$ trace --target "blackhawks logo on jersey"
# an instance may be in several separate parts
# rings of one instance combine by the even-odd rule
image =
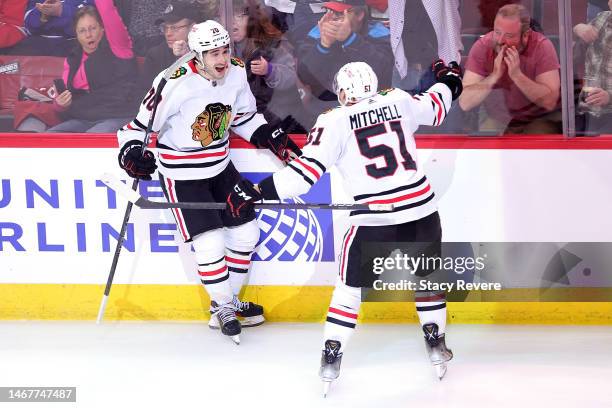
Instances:
[[[222,139],[230,124],[232,107],[229,105],[224,105],[221,103],[213,103],[206,106],[205,110],[199,114],[194,122],[191,126],[192,132],[192,139],[200,142],[203,147],[207,146],[213,142],[213,141]]]
[[[187,69],[185,67],[181,67],[175,71],[171,76],[170,79],[176,79],[186,74],[187,73]]]
[[[231,64],[235,66],[240,66],[238,67],[244,68],[245,66],[244,62],[239,58],[235,57],[232,57],[231,60]]]

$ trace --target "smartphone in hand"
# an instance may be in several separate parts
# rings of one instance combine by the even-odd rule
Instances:
[[[64,92],[67,88],[63,80],[63,79],[60,78],[58,79],[53,80],[54,85],[56,89],[57,93],[58,96]]]

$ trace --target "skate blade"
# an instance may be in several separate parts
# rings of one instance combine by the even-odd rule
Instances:
[[[264,316],[259,315],[261,316],[257,316],[245,318],[240,318],[238,315],[238,321],[239,319],[242,328],[249,327],[254,327],[264,324],[265,320]],[[221,328],[217,319],[211,317],[208,323],[208,326],[210,329],[217,330]]]
[[[211,329],[215,330],[219,330],[220,328],[220,326],[217,318],[213,316],[214,317],[211,317],[208,323],[208,327]]]
[[[446,373],[447,369],[447,365],[445,363],[441,363],[443,364],[435,365],[434,367],[439,380],[442,380]]]
[[[259,315],[261,316],[257,316],[241,318],[237,315],[240,326],[245,327],[250,327],[261,326],[267,320],[263,316]],[[208,329],[218,330],[222,327],[219,325],[219,321],[216,317],[212,316],[208,321]]]
[[[329,380],[323,379],[323,397],[326,398],[329,392],[332,381],[333,380]]]
[[[265,322],[265,319],[263,315],[257,315],[259,316],[245,317],[242,320],[239,318],[242,327],[253,327],[261,325]]]
[[[233,335],[235,336],[230,336],[230,338],[236,345],[240,345],[240,339],[239,335]]]

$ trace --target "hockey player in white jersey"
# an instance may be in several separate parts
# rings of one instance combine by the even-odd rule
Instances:
[[[188,36],[188,45],[197,56],[181,66],[168,81],[161,94],[151,130],[158,132],[157,145],[157,161],[160,181],[166,197],[170,202],[185,201],[223,201],[241,177],[229,159],[229,129],[259,147],[268,147],[283,163],[301,155],[300,150],[281,129],[272,129],[261,114],[257,114],[255,99],[251,92],[243,62],[230,56],[230,35],[219,23],[210,20],[193,26]],[[238,300],[238,295],[249,270],[252,253],[259,237],[259,229],[252,209],[236,219],[219,210],[201,210],[173,209],[178,230],[185,242],[191,242],[195,251],[198,274],[211,299],[210,328],[218,328],[238,343],[242,326],[251,326],[263,323],[263,308],[259,305]],[[155,103],[154,94],[164,73],[160,73],[156,78],[135,119],[118,131],[120,149],[119,164],[130,176],[149,180],[156,167],[156,159],[149,150],[142,156],[141,151],[148,120]]]
[[[374,278],[360,271],[362,242],[414,242],[427,243],[432,254],[439,253],[441,244],[441,228],[433,191],[422,169],[417,165],[415,140],[413,134],[419,125],[439,125],[444,119],[452,102],[462,91],[460,67],[452,61],[447,67],[441,60],[435,62],[432,67],[438,82],[424,93],[413,96],[399,89],[390,89],[377,92],[377,78],[371,68],[363,62],[353,62],[342,67],[336,76],[335,87],[341,106],[320,115],[299,158],[289,163],[287,167],[264,179],[256,186],[249,182],[240,181],[227,200],[227,211],[237,218],[258,199],[280,199],[304,194],[334,164],[344,180],[347,191],[352,194],[356,203],[379,204],[394,204],[394,210],[389,212],[363,210],[353,211],[349,215],[350,226],[342,241],[339,275],[326,319],[320,375],[324,382],[324,394],[328,391],[330,383],[338,377],[343,353],[356,325],[361,299],[361,287],[371,287]],[[445,344],[446,306],[444,292],[416,292],[415,297],[417,311],[425,336],[426,348],[440,378],[444,375],[447,363],[453,356]]]

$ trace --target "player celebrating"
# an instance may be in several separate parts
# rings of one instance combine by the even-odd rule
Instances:
[[[413,134],[419,125],[439,125],[444,119],[453,100],[462,92],[460,67],[453,61],[448,67],[439,59],[432,67],[438,82],[423,94],[413,96],[399,89],[389,89],[377,93],[377,78],[370,66],[362,62],[353,62],[342,67],[335,77],[334,89],[342,106],[321,114],[310,134],[302,156],[288,164],[284,169],[263,180],[256,186],[245,180],[239,182],[227,200],[227,211],[238,218],[251,211],[253,201],[261,199],[280,199],[304,194],[333,164],[337,167],[356,203],[367,204],[394,204],[394,210],[385,212],[364,210],[352,211],[349,218],[351,225],[343,239],[339,275],[328,312],[324,333],[324,349],[322,354],[320,375],[324,383],[324,394],[328,391],[330,383],[338,377],[344,349],[355,328],[361,301],[361,287],[371,287],[373,278],[360,272],[362,243],[407,241],[427,243],[433,254],[440,253],[441,229],[433,192],[426,177],[416,161],[416,146]],[[452,352],[445,346],[446,305],[444,293],[417,292],[415,298],[418,315],[425,334],[426,348],[440,378],[444,375],[446,362],[452,358]]]
[[[229,159],[229,129],[259,147],[267,147],[285,162],[301,155],[300,150],[281,129],[271,129],[261,114],[257,114],[255,99],[250,90],[244,65],[239,59],[230,58],[230,35],[219,23],[210,20],[193,26],[188,36],[188,45],[196,56],[178,69],[163,89],[159,99],[154,101],[155,91],[163,75],[159,74],[154,81],[152,88],[144,99],[136,118],[117,132],[120,148],[119,165],[132,177],[149,180],[157,167],[153,154],[148,150],[142,157],[141,150],[151,110],[155,112],[152,130],[158,132],[157,153],[160,167],[159,176],[164,193],[169,202],[186,201],[214,202],[224,200],[241,177]],[[262,306],[249,302],[242,302],[237,297],[249,270],[251,255],[259,237],[259,230],[253,209],[243,212],[240,217],[231,217],[219,210],[204,210],[172,209],[181,238],[193,245],[200,278],[211,299],[210,328],[221,328],[221,332],[239,343],[240,328],[261,324],[264,320]],[[237,316],[244,319],[241,326]]]

